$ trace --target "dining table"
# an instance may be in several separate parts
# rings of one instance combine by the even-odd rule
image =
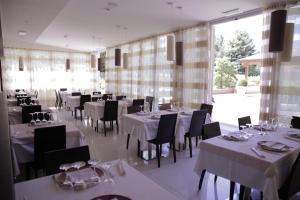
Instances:
[[[66,107],[69,108],[70,108],[70,110],[74,111],[75,108],[80,106],[80,96],[72,96],[70,95],[66,97]],[[91,95],[91,98],[99,98],[102,96],[100,95]]]
[[[102,118],[104,114],[105,102],[106,101],[99,101],[95,102],[86,102],[84,105],[84,110],[85,116],[89,117],[93,120],[98,120]],[[128,106],[132,106],[133,100],[134,99],[125,99],[123,100],[119,100],[118,103],[118,115],[119,121],[125,113],[126,115],[127,113],[127,108]],[[149,112],[150,110],[150,104],[147,102],[145,102],[143,107],[144,111]]]
[[[22,106],[9,106],[8,109],[8,115],[9,123],[12,124],[21,124],[22,122]],[[47,108],[42,108],[42,112],[51,113],[52,113],[52,110],[46,107]]]
[[[174,108],[170,109],[152,112],[140,112],[132,114],[124,114],[121,120],[121,126],[120,131],[125,134],[130,134],[136,137],[140,142],[141,150],[149,149],[149,145],[148,141],[156,138],[160,115],[172,114],[177,113],[178,115],[175,128],[175,137],[176,143],[183,144],[184,142],[184,136],[189,130],[192,118],[193,110],[186,108]],[[205,123],[210,123],[211,119],[209,113],[207,115]]]
[[[64,189],[57,184],[53,179],[60,174],[51,175],[31,180],[18,183],[14,185],[16,199],[40,200],[42,195],[42,200],[64,200],[68,199],[77,200],[97,200],[104,199],[118,200],[116,199],[125,200],[152,200],[156,199],[171,200],[178,200],[177,197],[166,190],[150,179],[148,178],[132,167],[124,160],[117,160],[104,163],[102,166],[107,165],[111,167],[107,170],[111,177],[110,181],[101,181],[92,187],[80,190]],[[115,172],[117,167],[122,169],[122,173]],[[69,177],[73,175],[68,173]],[[80,169],[79,173],[84,170]],[[101,176],[102,180],[105,176]],[[109,199],[107,195],[111,195]]]
[[[32,162],[34,159],[34,129],[39,128],[49,127],[53,126],[66,125],[66,147],[69,148],[85,145],[85,136],[82,131],[72,124],[72,123],[60,121],[52,121],[51,123],[47,122],[48,123],[41,123],[36,125],[24,124],[18,124],[10,125],[10,132],[11,142],[14,173],[16,177],[20,172],[19,168],[19,164],[23,163]]]
[[[225,134],[206,140],[202,140],[199,144],[199,152],[194,170],[200,177],[203,169],[211,173],[225,178],[243,185],[249,188],[254,188],[263,192],[264,199],[269,200],[277,200],[279,199],[277,190],[281,187],[288,176],[292,166],[296,158],[300,151],[300,138],[298,139],[294,137],[295,134],[300,136],[300,130],[286,127],[281,127],[270,129],[259,129],[251,127],[240,131],[236,131]]]

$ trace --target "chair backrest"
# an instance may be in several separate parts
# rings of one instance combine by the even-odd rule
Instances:
[[[102,97],[102,99],[106,101],[106,100],[111,99],[112,99],[112,94],[103,94]]]
[[[283,187],[279,190],[279,195],[282,191],[284,194],[286,196],[281,198],[285,199],[289,199],[285,197],[287,196],[288,197],[294,196],[293,195],[300,191],[300,183],[299,179],[300,175],[300,153],[299,153],[292,167],[287,179],[286,178],[284,185],[283,183]]]
[[[80,98],[80,106],[83,110],[84,103],[89,102],[91,102],[91,95],[89,94],[85,95],[81,95]]]
[[[242,127],[240,126],[246,126],[246,124],[251,124],[251,117],[250,116],[247,116],[239,118],[238,119],[239,130],[242,130]]]
[[[212,116],[213,106],[214,105],[202,103],[200,107],[200,110],[205,109],[209,111],[207,112],[211,115],[209,116]]]
[[[156,140],[158,144],[162,144],[166,143],[171,142],[174,140],[174,136],[176,123],[177,117],[177,113],[175,114],[161,115],[158,127],[157,135]]]
[[[144,99],[134,99],[132,105],[135,106],[144,106]]]
[[[72,91],[71,96],[80,96],[81,94],[81,92],[73,92]]]
[[[61,149],[65,149],[66,147],[66,128],[65,124],[60,126],[55,126],[40,128],[36,128],[34,131],[34,160],[35,166],[39,168],[43,168],[44,166],[44,153],[55,150]]]
[[[105,104],[104,113],[104,117],[102,118],[106,121],[110,121],[119,119],[118,118],[118,101],[106,101]]]
[[[202,138],[204,140],[215,137],[221,135],[221,132],[219,122],[212,122],[214,123],[206,124],[203,125]]]
[[[41,112],[41,105],[28,105],[26,106],[22,106],[22,123],[29,123],[31,120],[31,115],[28,113]]]
[[[15,89],[15,92],[20,92],[20,89]]]
[[[126,99],[126,96],[122,95],[118,96],[116,96],[116,100],[121,100]]]
[[[129,114],[136,113],[142,110],[141,109],[139,106],[128,106],[127,109],[127,113]]]
[[[149,104],[150,112],[152,111],[153,101],[154,101],[154,97],[150,96],[146,96],[146,102],[150,103]]]
[[[100,95],[102,93],[99,91],[93,91],[92,94],[95,95]]]
[[[99,98],[100,101],[101,99],[103,98],[99,97],[91,97],[91,101],[93,102],[97,102]]]
[[[86,162],[90,160],[90,156],[89,147],[87,146],[82,146],[78,147],[51,151],[46,152],[44,155],[44,159],[46,175],[49,175],[54,174],[60,172],[59,166],[62,164],[68,163],[72,163],[78,161],[82,161]]]
[[[171,109],[171,103],[162,103],[164,104],[159,104],[158,108],[159,106],[159,110],[164,110]]]
[[[192,117],[189,132],[188,131],[189,136],[193,137],[197,136],[201,136],[202,134],[202,125],[206,123],[205,122],[206,116],[208,111],[206,110],[197,110],[199,111],[194,111]]]
[[[20,106],[21,102],[22,104],[23,98],[25,102],[28,106],[29,105],[31,101],[31,97],[25,96],[27,97],[17,97],[17,106]]]
[[[67,91],[67,88],[60,88],[60,91]]]
[[[300,129],[300,117],[296,116],[292,116],[291,124],[292,128]]]

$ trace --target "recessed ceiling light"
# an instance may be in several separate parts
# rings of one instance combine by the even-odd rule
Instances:
[[[67,38],[69,36],[66,34],[62,37]]]
[[[27,35],[27,32],[23,30],[19,30],[21,31],[18,31],[18,35],[20,36],[24,36]]]
[[[166,3],[168,4],[167,5],[173,6],[174,4],[174,3],[170,1]]]
[[[175,7],[179,10],[182,10],[184,8],[181,6],[177,6]]]
[[[111,9],[107,7],[105,8],[104,9],[104,10],[109,11],[111,11]]]

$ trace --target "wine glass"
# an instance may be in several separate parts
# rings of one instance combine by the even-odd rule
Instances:
[[[140,105],[140,112],[144,111],[143,110],[143,105]]]
[[[36,123],[40,123],[41,121],[39,118],[39,113],[41,112],[35,112],[36,116],[37,116]]]
[[[46,120],[45,117],[46,112],[41,112],[42,116],[42,122],[45,123],[48,121]]]
[[[96,175],[96,169],[95,169],[98,163],[102,161],[101,160],[91,159],[89,161],[88,159],[88,164],[91,165],[92,168],[94,172],[93,177],[93,178],[97,177],[99,182],[100,178],[99,180],[99,176]]]
[[[72,162],[72,167],[78,170],[78,180],[76,180],[77,183],[81,183],[84,181],[81,179],[81,175],[79,169],[85,166],[87,164],[83,161],[78,161],[73,163]]]
[[[61,164],[59,167],[59,169],[65,171],[63,172],[67,172],[71,167],[72,169],[72,164],[68,163],[64,163],[66,164]]]
[[[33,118],[34,113],[29,113],[30,116],[31,114],[31,119],[30,124],[33,125],[35,124],[35,120]]]

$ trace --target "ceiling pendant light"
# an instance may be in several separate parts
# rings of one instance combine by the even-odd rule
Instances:
[[[278,52],[283,50],[284,42],[284,35],[286,22],[287,10],[276,10],[271,13],[270,33],[269,42],[269,52]]]
[[[66,59],[66,71],[67,73],[70,69],[70,59]]]
[[[170,61],[174,61],[175,59],[175,39],[174,35],[168,35],[167,38],[167,60]]]
[[[24,71],[24,60],[23,56],[20,56],[19,59],[19,71]]]
[[[115,51],[115,66],[121,66],[121,49],[120,48],[116,48]]]
[[[123,53],[123,68],[126,69],[128,68],[128,53]]]
[[[286,23],[284,37],[284,44],[283,51],[281,53],[281,61],[286,62],[290,61],[292,57],[293,44],[294,32],[294,23]]]
[[[91,67],[93,70],[96,66],[96,55],[92,54],[91,57]]]

